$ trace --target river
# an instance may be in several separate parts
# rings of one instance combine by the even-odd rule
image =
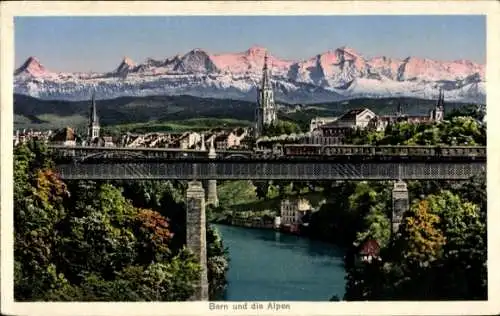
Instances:
[[[327,301],[334,295],[343,298],[345,282],[345,271],[343,265],[343,251],[331,244],[296,236],[289,235],[269,230],[253,229],[223,225],[215,225],[223,238],[224,244],[229,250],[230,266],[227,277],[228,284],[224,299],[228,301],[258,301],[274,300],[297,301]]]

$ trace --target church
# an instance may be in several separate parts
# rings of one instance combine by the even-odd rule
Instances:
[[[112,137],[108,136],[102,137],[100,135],[100,129],[99,118],[97,114],[97,110],[95,96],[95,91],[92,95],[92,97],[89,114],[89,120],[87,132],[87,139],[83,142],[83,146],[111,147],[115,146],[112,140]]]
[[[264,58],[263,75],[261,84],[260,88],[257,88],[258,92],[257,108],[256,113],[256,138],[262,135],[265,128],[274,124],[277,120],[277,113],[272,86],[270,80],[270,72],[268,68],[268,59],[267,52]]]
[[[391,115],[378,115],[369,109],[365,108],[352,109],[337,118],[329,118],[329,122],[323,125],[317,126],[317,123],[322,121],[321,118],[314,118],[314,124],[311,120],[311,129],[314,127],[312,134],[321,138],[318,143],[327,144],[341,144],[347,135],[357,129],[368,129],[382,131],[389,125],[399,122],[407,122],[413,124],[439,122],[444,120],[445,107],[444,104],[444,93],[440,90],[437,103],[434,109],[430,110],[428,115],[409,115],[404,113],[401,104],[399,104],[395,113]]]
[[[397,111],[393,115],[389,115],[375,116],[370,123],[369,127],[380,131],[384,130],[389,124],[391,124],[402,121],[415,124],[420,123],[424,123],[439,122],[444,120],[445,109],[444,100],[444,94],[441,88],[439,92],[438,100],[434,109],[430,110],[428,115],[408,115],[404,113],[401,104],[398,104]]]

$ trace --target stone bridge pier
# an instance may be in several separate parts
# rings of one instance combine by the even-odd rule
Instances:
[[[207,189],[207,205],[211,205],[215,207],[219,206],[218,205],[217,182],[217,180],[208,180]],[[216,153],[214,145],[213,138],[210,144],[210,148],[208,154],[208,158],[211,159],[215,159],[216,157]],[[214,168],[216,166],[212,165],[211,164],[210,168]],[[215,170],[212,171],[215,173]]]
[[[205,191],[200,181],[189,181],[186,193],[186,231],[186,240],[187,248],[192,251],[201,267],[200,276],[194,295],[189,299],[192,301],[208,301],[209,299],[208,287],[207,264],[206,225],[205,200]]]
[[[394,182],[392,193],[392,205],[391,228],[391,236],[395,236],[397,233],[401,224],[405,212],[409,211],[409,195],[406,182],[399,180]]]

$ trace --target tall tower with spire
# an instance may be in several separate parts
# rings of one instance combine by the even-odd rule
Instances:
[[[403,116],[403,110],[401,102],[398,102],[398,103],[395,115],[399,118],[399,117]]]
[[[97,114],[95,96],[95,90],[92,95],[92,99],[90,109],[89,121],[88,130],[88,143],[90,144],[97,138],[99,138],[99,134],[100,130],[99,120]]]
[[[444,105],[444,93],[442,89],[440,87],[438,100],[436,106],[434,110],[434,120],[436,121],[440,121],[444,120],[444,110],[445,112]]]
[[[269,76],[268,61],[267,52],[264,58],[263,75],[262,79],[261,86],[258,90],[258,95],[257,114],[256,112],[257,120],[257,135],[261,136],[265,127],[274,124],[277,118],[276,107],[275,107],[273,91]]]

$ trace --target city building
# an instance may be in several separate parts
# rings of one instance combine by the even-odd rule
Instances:
[[[293,232],[298,231],[299,226],[302,224],[302,218],[306,213],[312,209],[311,205],[309,201],[305,199],[285,199],[281,201],[280,212],[280,223],[282,227]]]
[[[201,141],[201,134],[200,134],[196,132],[185,132],[178,140],[178,148],[183,149],[188,149],[192,148],[198,143]]]
[[[319,127],[318,136],[326,137],[330,137],[331,142],[338,144],[342,143],[344,138],[350,133],[356,129],[363,129],[369,126],[373,119],[377,117],[377,116],[374,112],[367,108],[359,108],[350,110],[333,121]]]
[[[55,133],[50,139],[51,144],[55,145],[66,146],[76,146],[77,144],[77,138],[78,138],[75,132],[72,128],[68,127],[66,127],[62,129],[55,132]]]
[[[22,131],[18,130],[16,130],[14,135],[13,136],[13,145],[16,146],[27,142],[30,140],[36,140],[44,142],[48,142],[54,133],[50,130],[44,131],[35,131],[31,129],[29,130],[23,129]]]
[[[413,124],[424,123],[438,122],[444,120],[445,109],[444,98],[444,94],[441,89],[439,92],[438,100],[434,109],[430,110],[428,115],[409,115],[404,113],[401,104],[399,104],[396,112],[392,115],[384,115],[375,117],[370,123],[369,127],[376,130],[381,131],[385,129],[389,124],[393,124],[401,121],[406,122]]]
[[[310,120],[310,132],[314,132],[316,130],[320,127],[335,121],[337,120],[337,117],[316,117]]]
[[[272,86],[270,80],[270,75],[267,62],[267,53],[264,58],[263,75],[262,79],[261,86],[258,90],[258,95],[256,117],[257,120],[256,125],[256,136],[261,136],[265,127],[270,126],[276,122],[277,118],[277,113]]]
[[[230,148],[240,147],[242,141],[247,135],[247,130],[243,128],[236,128],[229,132],[225,132],[215,137],[214,141],[216,149],[221,150],[232,149]]]
[[[404,113],[401,103],[399,104],[395,113],[390,115],[377,115],[368,108],[361,108],[349,110],[349,111],[337,118],[322,118],[318,117],[311,120],[310,125],[311,136],[303,139],[303,143],[324,144],[322,145],[335,144],[341,144],[346,136],[354,130],[367,128],[379,131],[383,131],[388,125],[403,121],[413,124],[437,122],[444,120],[445,109],[444,100],[444,93],[440,89],[438,100],[436,106],[430,111],[428,115],[409,115]]]

